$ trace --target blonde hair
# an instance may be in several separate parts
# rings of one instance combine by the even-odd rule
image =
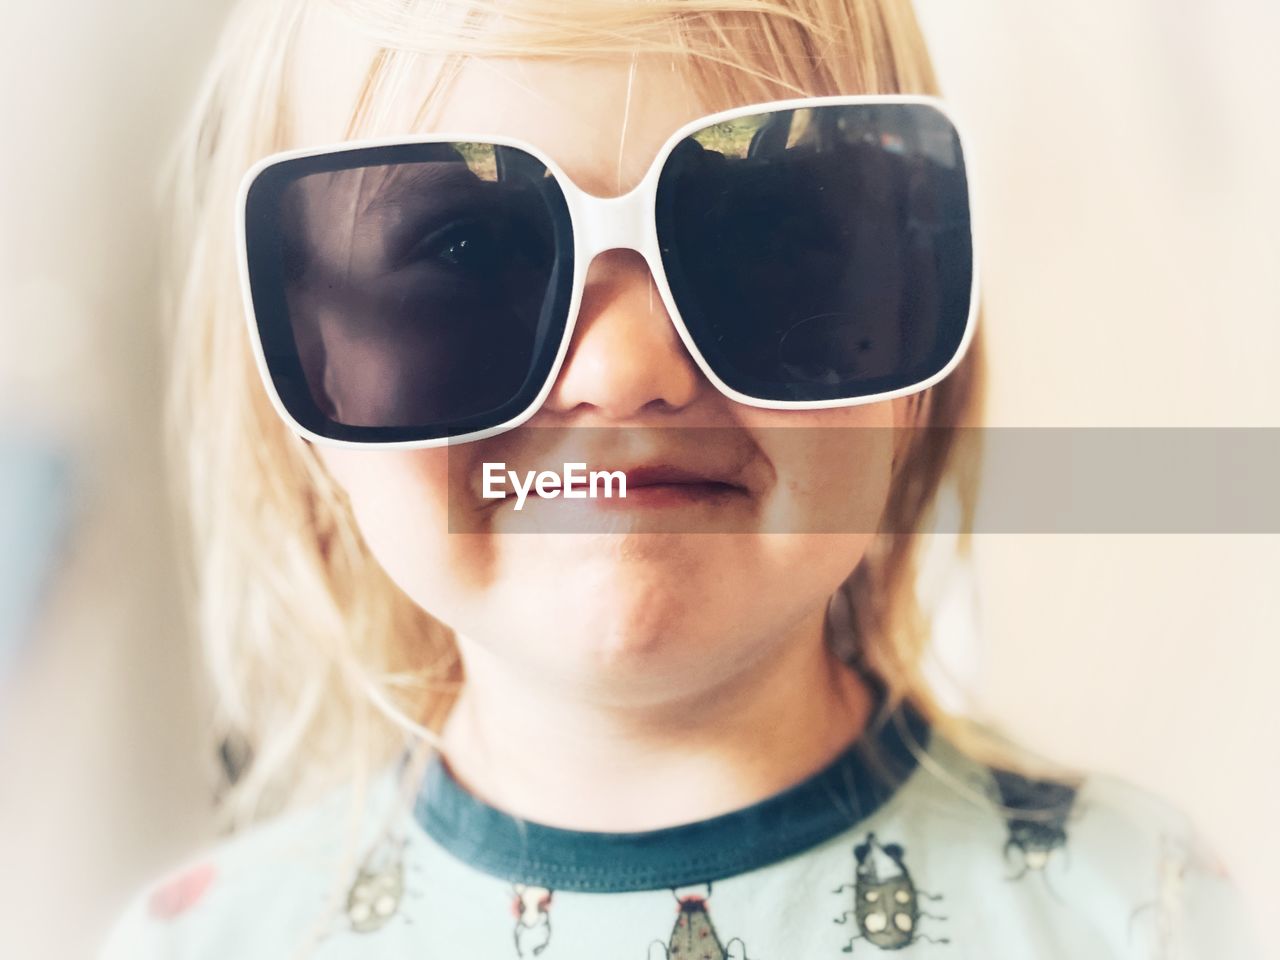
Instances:
[[[248,744],[252,756],[223,801],[224,825],[238,826],[375,768],[403,747],[403,730],[389,713],[438,731],[464,678],[451,634],[396,587],[363,543],[345,496],[308,445],[293,435],[272,410],[252,360],[237,282],[232,212],[239,178],[256,159],[292,145],[293,117],[289,83],[305,22],[319,0],[243,0],[232,16],[173,165],[177,285],[172,299],[170,424],[178,487],[189,514],[198,623],[216,696],[218,735]],[[394,0],[331,0],[326,4],[377,45],[346,132],[351,137],[377,132],[379,104],[423,55],[443,58],[437,82],[424,96],[423,111],[465,56],[657,54],[689,55],[690,79],[711,107],[790,96],[861,92],[938,93],[935,78],[909,0],[543,0],[398,2]],[[977,743],[973,725],[940,709],[921,672],[930,630],[914,592],[920,535],[943,481],[954,482],[967,517],[972,516],[977,451],[959,445],[957,430],[918,435],[900,459],[882,533],[843,587],[855,620],[845,658],[860,659],[885,682],[891,701],[907,698],[952,737]],[[980,422],[982,354],[980,335],[953,373],[918,399],[926,427],[956,427]]]

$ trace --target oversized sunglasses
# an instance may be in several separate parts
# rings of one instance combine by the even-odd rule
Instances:
[[[584,192],[539,148],[512,138],[441,133],[286,152],[262,159],[244,178],[240,196],[241,271],[251,335],[261,374],[279,414],[301,435],[318,443],[419,448],[488,437],[526,422],[544,402],[567,355],[591,260],[605,249],[632,249],[644,256],[678,336],[702,372],[725,397],[769,409],[816,409],[876,402],[923,390],[946,376],[961,358],[975,328],[977,284],[969,186],[960,136],[942,101],[927,96],[877,95],[789,99],[725,110],[688,123],[666,140],[640,184],[623,196],[606,198]]]

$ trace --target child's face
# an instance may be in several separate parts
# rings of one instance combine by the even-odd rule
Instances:
[[[589,690],[614,702],[642,703],[695,695],[731,678],[798,637],[816,637],[829,596],[858,563],[873,536],[867,532],[805,533],[823,527],[853,531],[872,530],[889,492],[893,441],[890,431],[816,428],[889,427],[905,423],[906,400],[824,411],[768,411],[741,405],[720,394],[687,356],[639,253],[613,250],[593,262],[569,354],[545,406],[524,426],[490,440],[426,451],[319,450],[324,461],[348,493],[367,543],[392,578],[422,607],[459,632],[463,654],[510,666],[522,677],[565,692]],[[466,67],[426,129],[516,136],[543,149],[582,188],[601,195],[618,195],[639,181],[659,147],[679,125],[735,103],[702,104],[672,65],[640,59],[629,82],[630,61],[615,61],[495,61]],[[519,514],[510,499],[497,505],[477,499],[482,462],[501,461],[518,472],[585,459],[589,468],[621,456],[647,464],[730,471],[740,490],[728,497],[661,497],[607,506],[579,499],[571,509],[592,512],[610,532],[543,534],[509,532],[569,505],[531,497]],[[304,95],[301,131],[307,143],[336,139],[328,98]],[[686,517],[690,527],[734,529],[732,534],[644,533],[646,526],[680,527]],[[725,427],[699,435],[650,428]],[[414,89],[403,89],[405,116],[417,107]],[[537,434],[547,426],[627,430],[559,430]]]

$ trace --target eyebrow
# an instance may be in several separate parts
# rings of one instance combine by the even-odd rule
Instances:
[[[456,161],[430,161],[394,167],[391,175],[383,178],[360,206],[360,215],[365,216],[379,208],[399,206],[411,200],[435,200],[456,190],[461,195],[475,192],[467,189],[486,182],[476,175],[463,160]],[[437,189],[443,186],[452,188],[448,191]]]

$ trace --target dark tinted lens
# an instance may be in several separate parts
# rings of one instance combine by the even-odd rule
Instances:
[[[559,188],[538,160],[513,148],[475,143],[401,145],[294,160],[267,169],[250,190],[247,234],[254,306],[272,378],[285,406],[307,429],[335,438],[388,441],[452,436],[501,424],[527,407],[546,380],[563,327],[571,284],[572,243],[567,211]]]
[[[918,383],[942,370],[959,349],[969,315],[973,266],[967,183],[961,149],[954,127],[938,110],[925,104],[857,105],[800,109],[746,117],[709,127],[682,141],[669,158],[658,185],[658,241],[675,302],[697,346],[718,376],[734,389],[755,398],[773,400],[827,400],[865,396]]]

